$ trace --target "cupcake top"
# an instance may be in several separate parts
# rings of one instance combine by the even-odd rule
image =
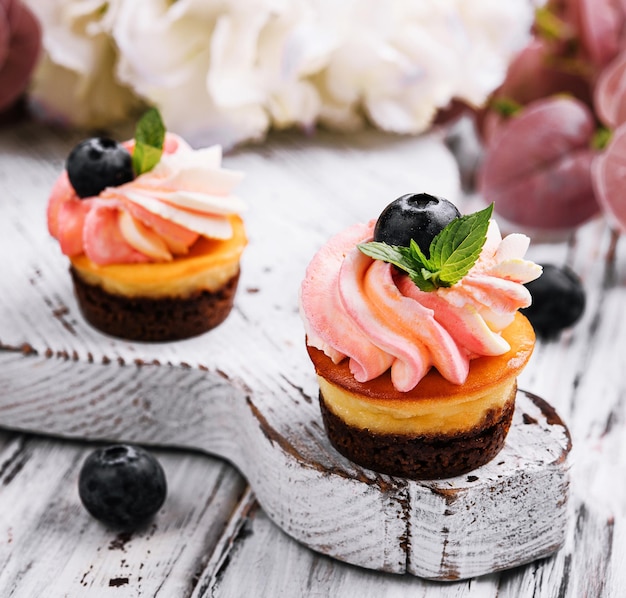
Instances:
[[[433,366],[453,384],[462,384],[467,378],[470,360],[477,357],[500,355],[509,351],[510,346],[500,333],[512,322],[517,310],[531,305],[531,297],[524,284],[540,276],[542,267],[524,258],[530,242],[524,234],[511,234],[503,239],[496,222],[490,218],[493,207],[462,217],[451,202],[425,194],[411,194],[398,199],[384,210],[377,221],[354,225],[335,236],[314,256],[307,269],[300,291],[300,309],[309,345],[320,349],[336,364],[348,358],[351,373],[358,382],[368,382],[390,369],[392,384],[400,393],[412,390]]]
[[[65,169],[55,182],[48,203],[47,216],[49,233],[59,241],[62,252],[70,258],[84,254],[96,265],[168,262],[187,254],[199,237],[222,240],[230,239],[233,234],[232,218],[238,216],[245,208],[244,203],[232,193],[242,178],[242,173],[221,168],[222,151],[219,146],[194,150],[181,138],[165,131],[158,112],[154,109],[147,112],[138,124],[135,139],[121,143],[105,138],[88,139],[78,144],[69,155]]]

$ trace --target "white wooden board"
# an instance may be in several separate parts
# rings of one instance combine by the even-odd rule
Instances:
[[[287,136],[272,145],[245,150],[226,158],[226,165],[249,173],[240,191],[250,207],[246,220],[251,241],[243,260],[240,287],[233,313],[221,327],[196,339],[161,345],[124,342],[101,335],[82,320],[74,300],[65,259],[45,230],[45,207],[48,191],[75,139],[42,133],[29,125],[2,141],[0,176],[3,188],[0,225],[3,289],[0,304],[0,422],[8,428],[79,438],[120,440],[201,450],[228,459],[246,476],[267,514],[288,534],[317,551],[363,567],[439,579],[461,579],[514,566],[550,554],[564,542],[567,510],[569,437],[566,429],[522,391],[508,443],[499,458],[472,475],[448,481],[421,483],[389,478],[353,466],[331,448],[321,427],[314,376],[304,348],[303,332],[297,311],[297,290],[308,260],[329,236],[356,221],[375,217],[390,200],[409,191],[426,191],[459,200],[458,173],[452,157],[437,138],[393,139],[373,132],[360,137],[358,146],[321,135],[303,146]]]

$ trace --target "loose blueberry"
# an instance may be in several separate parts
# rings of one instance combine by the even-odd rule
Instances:
[[[66,161],[66,168],[70,182],[79,197],[83,198],[98,195],[105,187],[118,186],[134,179],[131,156],[127,149],[116,141],[108,138],[100,137],[86,139],[73,148]]]
[[[585,309],[586,298],[584,289],[581,281],[577,274],[567,266],[558,266],[551,264],[543,264],[543,274],[537,279],[526,284],[532,296],[532,303],[530,307],[520,310],[528,317],[538,336],[546,339],[553,338],[564,329],[570,327],[580,319]]]
[[[374,241],[384,242],[391,245],[408,246],[413,238],[424,253],[428,257],[430,244],[434,237],[452,221],[461,215],[455,205],[445,199],[422,193],[420,194],[409,194],[402,196],[391,203],[383,210],[377,221],[374,232]]]
[[[78,488],[81,501],[92,516],[106,524],[120,528],[131,529],[139,526],[147,521],[158,511],[165,501],[167,490],[166,478],[163,469],[154,456],[139,447],[128,445],[113,445],[94,451],[86,460],[80,470]]]

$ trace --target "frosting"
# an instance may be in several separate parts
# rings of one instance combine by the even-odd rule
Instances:
[[[58,239],[62,252],[69,257],[84,255],[97,265],[167,262],[187,254],[199,237],[226,240],[233,236],[232,216],[241,214],[245,208],[244,202],[231,193],[243,177],[242,173],[221,168],[222,153],[219,146],[194,150],[181,138],[172,134],[167,134],[161,159],[153,169],[120,186],[106,188],[96,197],[81,199],[75,194],[65,171],[60,175],[53,188],[48,205],[48,228],[53,237]],[[124,144],[132,153],[133,141]]]
[[[510,346],[500,333],[512,322],[518,309],[529,306],[532,298],[523,284],[541,275],[541,267],[523,258],[530,242],[526,235],[514,234],[502,238],[496,222],[491,220],[480,257],[467,275],[452,287],[423,292],[405,275],[389,264],[364,255],[355,245],[372,240],[375,221],[354,225],[332,238],[311,260],[300,290],[300,307],[309,345],[321,350],[336,363],[348,358],[351,373],[358,382],[368,382],[390,369],[392,383],[399,392],[411,391],[433,366],[451,383],[459,385],[467,380],[470,360],[476,357],[502,355],[510,350]]]
[[[70,258],[73,268],[87,284],[100,286],[107,292],[128,297],[147,297],[160,298],[165,296],[185,298],[200,290],[215,292],[222,288],[239,270],[239,261],[247,242],[244,225],[240,217],[232,216],[231,221],[234,233],[232,237],[226,240],[210,239],[202,237],[191,247],[185,258],[170,261],[133,264],[122,263],[103,266],[96,265],[84,254]]]

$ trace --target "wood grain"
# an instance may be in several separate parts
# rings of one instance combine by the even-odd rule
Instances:
[[[185,494],[171,492],[163,508],[149,525],[132,533],[111,531],[85,515],[77,496],[76,481],[81,464],[94,447],[85,446],[78,449],[74,445],[14,435],[0,452],[0,477],[3,504],[22,503],[21,517],[9,517],[5,509],[0,517],[0,582],[3,596],[35,597],[83,596],[110,595],[138,595],[136,587],[141,587],[143,595],[185,596],[194,588],[195,578],[204,570],[206,558],[217,544],[223,532],[224,523],[237,508],[237,496],[244,493],[245,483],[235,470],[209,457],[154,450],[163,467],[171,487],[185,485]],[[48,457],[44,464],[36,459],[37,450],[46,450]],[[207,467],[207,461],[214,461],[212,468]]]
[[[407,528],[397,522],[365,521],[381,504],[380,486],[389,481],[354,468],[329,449],[319,423],[314,380],[304,353],[296,305],[297,287],[309,257],[332,233],[357,220],[368,219],[392,198],[411,189],[427,189],[455,199],[459,186],[449,154],[436,142],[420,149],[423,140],[389,138],[375,133],[353,138],[278,136],[262,147],[245,148],[227,158],[227,165],[249,172],[241,193],[248,199],[251,246],[244,256],[242,281],[235,310],[221,328],[196,340],[165,346],[122,343],[94,332],[83,322],[75,306],[64,261],[46,232],[43,211],[47,191],[75,137],[26,124],[11,130],[0,139],[0,181],[4,185],[0,239],[12,240],[2,259],[3,292],[0,301],[0,391],[5,411],[0,417],[17,428],[80,437],[85,426],[98,437],[131,437],[146,443],[192,446],[210,441],[212,450],[233,460],[236,446],[229,431],[213,436],[172,416],[180,408],[186,418],[213,418],[200,407],[208,395],[222,403],[217,413],[236,428],[239,438],[257,437],[274,454],[291,456],[280,443],[295,438],[298,460],[314,460],[332,473],[340,472],[355,488],[378,488],[379,498],[360,497],[361,518],[343,519],[377,569],[402,570],[402,553],[381,549],[381,540]],[[55,505],[53,491],[40,489],[19,459],[7,459],[11,482],[0,489],[0,501],[32,527],[43,521],[49,531],[47,567],[33,566],[27,556],[34,534],[21,544],[6,543],[0,557],[13,562],[14,573],[0,579],[1,591],[27,583],[35,591],[56,578],[52,570],[63,562],[57,547],[73,543],[72,555],[53,594],[62,596],[83,565],[102,567],[102,574],[92,581],[91,595],[151,595],[158,582],[186,578],[190,585],[177,595],[212,596],[263,595],[310,596],[323,595],[352,596],[356,585],[359,595],[488,596],[621,596],[626,584],[624,517],[625,497],[624,468],[625,376],[622,352],[626,342],[624,289],[626,260],[624,245],[597,219],[563,243],[535,246],[532,257],[570,263],[583,277],[589,302],[582,323],[553,342],[540,344],[519,384],[553,403],[568,424],[573,437],[570,514],[562,548],[551,557],[520,568],[474,580],[443,585],[410,576],[392,576],[342,564],[303,547],[310,542],[316,550],[325,550],[318,536],[298,544],[288,539],[313,530],[298,520],[303,512],[315,515],[324,509],[325,495],[304,497],[278,516],[271,498],[260,498],[264,510],[259,510],[249,489],[240,502],[241,488],[227,491],[230,510],[212,511],[221,523],[214,541],[188,549],[196,555],[188,562],[178,561],[150,538],[149,545],[169,565],[153,567],[154,587],[132,575],[128,585],[110,589],[106,584],[119,564],[99,556],[112,537],[102,528],[98,547],[81,560],[81,544],[59,519],[46,515],[48,505]],[[30,460],[44,475],[40,485],[60,487],[76,472],[78,460],[88,449],[61,442],[43,441]],[[275,484],[297,494],[298,478],[286,473]],[[15,497],[31,489],[42,498],[17,508]],[[384,507],[400,512],[409,490],[391,499]],[[88,522],[73,496],[70,512],[83,527]],[[325,532],[340,519],[338,512],[317,524]],[[211,471],[224,465],[205,456],[194,455]],[[5,448],[16,438],[38,447],[38,440],[8,433]],[[246,425],[232,411],[234,401],[246,412]],[[271,485],[248,474],[253,488]],[[133,558],[142,552],[136,545],[126,547]],[[180,453],[160,452],[179,464]],[[351,534],[345,533],[343,548],[349,553]],[[193,480],[176,478],[179,489]],[[268,515],[291,533],[269,523]],[[209,517],[196,525],[206,530]],[[379,530],[363,540],[367,529]],[[50,452],[61,470],[48,461]],[[302,419],[292,420],[294,409]]]

